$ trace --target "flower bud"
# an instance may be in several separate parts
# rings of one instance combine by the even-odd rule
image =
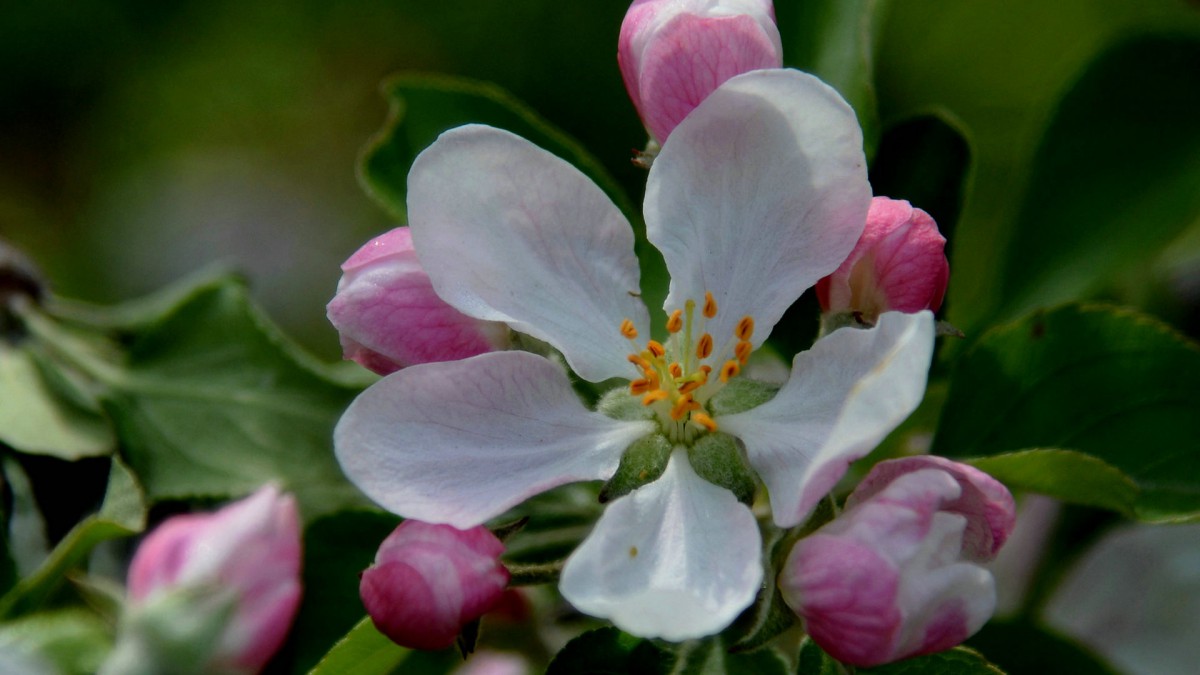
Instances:
[[[504,324],[478,320],[458,312],[438,296],[416,255],[408,228],[400,227],[374,238],[357,251],[342,265],[343,275],[338,284],[336,295],[327,306],[327,317],[339,332],[345,360],[352,360],[377,373],[385,375],[405,367],[422,363],[456,360],[507,347],[508,331]]]
[[[377,629],[396,643],[410,648],[436,650],[451,646],[464,626],[482,616],[500,601],[510,576],[498,559],[505,549],[499,539],[482,525],[462,531],[451,526],[406,520],[381,543],[373,565],[361,575],[360,596]]]
[[[913,313],[926,309],[936,311],[941,305],[949,277],[949,265],[944,254],[945,238],[939,233],[936,223],[927,213],[903,200],[875,197],[871,203],[863,233],[849,256],[833,274],[818,281],[815,292],[825,313],[855,313],[860,321],[873,325],[881,313],[888,311]]]
[[[169,518],[143,540],[131,563],[128,579],[129,601],[118,646],[102,672],[190,672],[255,673],[262,669],[283,643],[300,601],[300,531],[294,498],[269,485],[250,496],[210,514],[189,514]],[[178,668],[185,661],[190,669]]]
[[[935,457],[915,457],[878,464],[853,493],[841,515],[794,545],[777,580],[786,603],[802,617],[810,637],[836,660],[858,666],[872,666],[952,648],[981,628],[995,609],[994,578],[981,564],[992,558],[1013,528],[1016,513],[1011,495],[1000,483],[976,469]]]
[[[622,23],[618,46],[618,60],[626,88],[652,138],[661,144],[681,120],[723,82],[736,75],[753,70],[782,67],[782,45],[770,0],[636,0],[630,7]]]

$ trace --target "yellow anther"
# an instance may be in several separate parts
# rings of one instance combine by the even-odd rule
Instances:
[[[753,346],[751,342],[743,340],[738,342],[735,348],[735,354],[740,364],[745,365],[747,362],[753,350]]]
[[[631,395],[639,396],[646,393],[652,389],[657,389],[653,387],[650,381],[646,379],[638,379],[631,382],[630,383],[629,387]]]
[[[718,427],[717,423],[708,415],[704,413],[696,413],[691,416],[690,420],[695,423],[703,427],[710,432],[715,432]]]
[[[650,385],[650,389],[660,389],[660,378],[657,372],[653,370],[644,371],[645,378]]]
[[[720,371],[719,378],[722,383],[726,383],[731,378],[737,375],[740,371],[740,366],[737,360],[729,360],[723,364]]]
[[[675,309],[671,314],[667,322],[667,331],[672,334],[679,332],[683,327],[683,311],[679,309]]]
[[[626,318],[620,323],[620,331],[622,335],[628,339],[632,340],[638,338],[638,332],[634,324],[630,319]]]
[[[665,391],[660,389],[656,389],[645,394],[642,399],[642,405],[647,406],[651,405],[654,403],[668,398],[668,393]]]
[[[681,378],[683,373],[682,368],[678,362],[672,362],[668,367],[669,372],[673,378]]]
[[[707,382],[708,378],[712,371],[712,367],[708,365],[700,365],[699,372],[703,373],[703,382]]]
[[[644,371],[652,369],[652,365],[648,360],[637,354],[631,354],[627,356],[627,360]]]
[[[702,409],[700,404],[694,401],[690,395],[684,394],[678,399],[672,407],[670,414],[671,418],[675,421],[681,421],[690,411]]]
[[[710,318],[714,318],[718,311],[717,304],[710,290],[705,292],[705,301],[702,312],[705,317]]]
[[[711,335],[707,333],[704,333],[699,340],[696,349],[696,355],[698,359],[704,359],[711,355],[713,348],[713,339]]]
[[[689,394],[699,388],[703,383],[702,381],[695,379],[691,379],[686,381],[680,386],[678,390],[680,394]]]
[[[737,339],[743,341],[749,341],[753,334],[755,322],[751,316],[745,316],[739,321],[734,330],[734,334]]]
[[[647,350],[657,358],[661,358],[665,353],[665,349],[663,345],[657,341],[653,340],[649,340],[647,343]]]

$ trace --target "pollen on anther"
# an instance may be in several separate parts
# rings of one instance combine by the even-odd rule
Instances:
[[[696,413],[691,416],[690,420],[703,427],[710,432],[715,432],[718,428],[717,423],[708,415],[704,413]]]
[[[678,362],[672,362],[668,368],[669,372],[673,378],[681,378],[683,373],[682,368]]]
[[[637,354],[631,354],[627,356],[627,360],[641,369],[645,371],[651,369],[652,367],[649,361]]]
[[[750,316],[745,316],[739,321],[734,330],[734,334],[737,339],[743,341],[749,341],[753,335],[754,327],[754,319]]]
[[[657,390],[651,391],[645,394],[642,399],[642,405],[647,406],[651,405],[656,402],[668,398],[668,393],[658,388]]]
[[[665,349],[662,344],[655,340],[649,340],[646,346],[648,351],[656,358],[661,358],[665,353]]]
[[[747,362],[753,350],[753,346],[751,342],[743,340],[738,342],[735,348],[735,354],[740,364],[745,365]]]
[[[710,290],[705,292],[705,301],[702,312],[706,318],[714,318],[718,310],[717,304]]]
[[[621,322],[620,329],[621,334],[628,339],[632,340],[638,338],[638,332],[634,324],[630,319],[626,318]]]
[[[630,382],[629,388],[631,394],[636,396],[644,394],[652,389],[651,382],[645,379],[638,379]]]
[[[666,326],[668,332],[672,334],[679,332],[683,327],[683,310],[677,309],[671,313]]]
[[[711,335],[705,332],[698,341],[696,349],[696,356],[700,359],[704,359],[711,355],[713,348],[713,339]]]
[[[740,366],[737,360],[729,360],[723,364],[720,371],[719,378],[722,383],[726,383],[731,378],[737,375],[740,371]]]
[[[699,388],[703,383],[702,381],[693,379],[685,382],[680,386],[678,390],[680,394],[688,394]]]

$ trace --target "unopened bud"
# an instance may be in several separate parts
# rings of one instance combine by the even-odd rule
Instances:
[[[678,123],[720,85],[732,77],[748,71],[782,66],[782,45],[771,0],[636,0],[630,7],[622,24],[618,46],[618,60],[627,91],[654,141],[663,142]]]
[[[381,544],[373,565],[361,575],[360,596],[377,629],[396,643],[410,648],[435,650],[451,647],[463,627],[493,608],[501,598],[510,576],[498,559],[505,549],[499,539],[482,525],[462,531],[451,526],[409,520],[402,523]]]
[[[456,360],[508,347],[508,330],[503,324],[478,320],[464,315],[443,301],[435,292],[428,276],[417,258],[408,228],[400,227],[374,238],[352,255],[342,266],[343,274],[334,297],[327,306],[327,317],[339,332],[344,356],[377,373],[385,375],[405,367],[422,363]]]

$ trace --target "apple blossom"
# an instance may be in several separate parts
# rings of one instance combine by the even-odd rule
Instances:
[[[618,60],[626,88],[644,124],[655,141],[662,143],[681,120],[723,82],[736,75],[756,69],[779,68],[782,64],[782,45],[771,0],[636,0],[630,7],[622,23],[618,45]]]
[[[870,325],[886,311],[915,312],[927,309],[936,311],[941,305],[949,277],[949,267],[944,251],[946,241],[929,215],[906,201],[876,196],[872,201],[862,236],[849,256],[833,274],[819,281],[816,286],[817,298],[826,313],[854,313],[860,321]]]
[[[211,514],[186,514],[167,519],[143,540],[131,563],[128,579],[129,599],[118,644],[102,673],[180,672],[213,673],[255,673],[262,669],[283,643],[300,601],[300,532],[294,498],[270,485]]]
[[[845,512],[793,547],[777,580],[785,601],[804,619],[805,628],[814,641],[837,660],[857,666],[872,666],[954,647],[979,629],[990,617],[996,604],[992,574],[981,565],[993,559],[1015,524],[1015,508],[1011,494],[999,483],[977,469],[937,457],[925,456],[883,462],[876,466],[847,500]]]
[[[859,127],[851,109],[835,91],[807,73],[768,69],[734,77],[720,87],[677,127],[650,169],[644,208],[648,238],[663,253],[671,278],[664,342],[649,339],[649,314],[641,300],[632,229],[613,203],[572,165],[507,132],[474,124],[446,132],[414,161],[407,183],[414,241],[440,298],[477,319],[499,321],[552,345],[576,374],[593,383],[621,377],[630,383],[604,397],[596,412],[584,408],[559,362],[526,352],[495,352],[457,361],[414,366],[385,377],[354,400],[335,430],[335,450],[344,471],[370,498],[402,516],[469,529],[538,493],[573,481],[610,480],[604,491],[610,502],[591,533],[566,561],[559,589],[576,608],[638,635],[680,640],[712,634],[726,626],[752,602],[762,583],[761,537],[747,500],[756,485],[751,469],[766,483],[776,524],[796,526],[847,469],[911,412],[922,398],[934,340],[931,314],[885,314],[873,330],[838,329],[795,358],[789,380],[780,387],[757,384],[738,374],[795,298],[844,260],[861,233],[870,199]]]
[[[498,560],[505,548],[499,539],[483,526],[465,530],[408,519],[401,524],[381,543],[373,565],[361,575],[360,594],[367,611],[378,630],[400,645],[419,649],[436,650],[451,646],[464,626],[480,617],[499,601],[509,580],[509,573]]]
[[[508,330],[503,324],[476,320],[450,307],[437,296],[414,250],[409,228],[399,227],[372,239],[352,255],[342,266],[343,274],[334,297],[327,306],[328,318],[339,332],[345,359],[355,361],[378,374],[387,374],[414,364],[458,359],[508,347]]]

